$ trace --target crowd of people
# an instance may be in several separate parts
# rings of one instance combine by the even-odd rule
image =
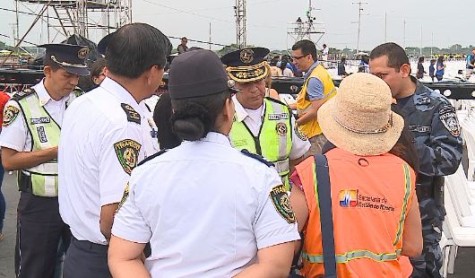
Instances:
[[[219,57],[211,50],[187,49],[185,37],[178,48],[183,51],[167,65],[172,46],[168,38],[156,28],[144,23],[132,23],[124,26],[102,39],[99,45],[105,57],[90,69],[85,62],[89,49],[79,45],[45,44],[44,79],[31,88],[15,94],[5,105],[0,140],[2,164],[6,171],[18,171],[18,184],[21,194],[18,206],[15,266],[16,276],[21,278],[78,277],[374,277],[440,277],[442,258],[439,244],[445,212],[442,200],[443,176],[456,172],[462,156],[462,140],[455,110],[445,97],[429,89],[412,76],[409,60],[402,47],[394,43],[379,44],[368,56],[368,71],[349,75],[336,88],[329,73],[318,59],[315,43],[309,40],[298,41],[292,47],[291,55],[268,64],[269,49],[263,47],[243,48]],[[268,81],[272,71],[284,73],[288,67],[295,67],[305,80],[293,105],[281,102]],[[97,87],[85,93],[77,87],[80,76],[90,75]],[[143,101],[159,91],[161,95],[156,107],[148,107]],[[165,68],[169,68],[166,93],[161,90]]]

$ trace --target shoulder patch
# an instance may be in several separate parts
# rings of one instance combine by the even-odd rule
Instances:
[[[156,153],[150,156],[149,156],[140,162],[139,162],[137,166],[140,166],[163,154],[168,151],[167,149],[163,149]]]
[[[439,117],[444,126],[452,135],[456,137],[460,136],[461,130],[460,132],[460,127],[456,113],[454,107],[446,105],[439,109]]]
[[[127,182],[127,183],[124,190],[123,195],[120,202],[119,202],[118,206],[116,210],[116,214],[125,202],[127,199],[129,195],[129,182]]]
[[[20,112],[20,109],[17,107],[10,105],[4,109],[3,116],[3,122],[2,124],[4,127],[9,125],[13,122],[14,122]]]
[[[133,140],[129,139],[125,139],[114,144],[114,148],[118,159],[123,169],[126,173],[130,175],[133,169],[137,166],[138,162],[139,153],[141,148],[141,144]]]
[[[270,162],[260,155],[252,153],[250,153],[247,149],[243,149],[242,151],[241,149],[241,153],[247,156],[257,160],[263,163],[269,167],[271,167],[275,165],[271,162]]]
[[[296,219],[295,215],[291,207],[290,200],[287,191],[284,186],[285,185],[281,185],[273,187],[270,193],[270,197],[273,203],[275,208],[280,215],[290,224],[295,223]]]
[[[130,122],[135,122],[133,123],[141,124],[141,117],[139,113],[131,106],[130,105],[125,103],[121,103],[121,106],[122,108],[125,112],[127,116],[127,120]]]
[[[303,141],[307,141],[308,139],[306,135],[302,133],[299,127],[297,126],[295,126],[294,129],[294,131],[298,138],[302,140]]]
[[[74,87],[76,88],[72,91],[75,96],[78,97],[84,94],[84,91],[79,87]]]

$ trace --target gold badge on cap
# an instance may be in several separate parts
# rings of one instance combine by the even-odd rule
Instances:
[[[89,53],[89,49],[86,47],[82,48],[78,51],[78,58],[83,59],[85,59]]]
[[[242,49],[240,53],[240,59],[243,63],[247,64],[252,62],[254,59],[254,51],[251,49]]]

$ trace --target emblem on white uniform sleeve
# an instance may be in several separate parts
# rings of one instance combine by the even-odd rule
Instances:
[[[295,126],[294,129],[294,131],[298,138],[302,140],[302,141],[306,141],[308,140],[307,136],[303,134],[298,126]]]
[[[287,125],[285,123],[281,122],[279,123],[277,123],[276,127],[276,131],[278,135],[283,136],[285,136],[287,133]]]
[[[124,190],[123,195],[120,202],[119,202],[116,212],[120,209],[127,199],[129,195],[129,184],[128,181]]]
[[[295,215],[292,209],[290,204],[290,200],[284,185],[280,185],[273,188],[270,193],[270,197],[273,203],[275,208],[280,215],[289,223],[295,223],[296,220]]]
[[[448,106],[441,108],[439,111],[439,117],[441,121],[445,127],[452,135],[456,137],[460,136],[460,127],[456,113],[454,108],[449,106]]]
[[[11,106],[7,106],[4,110],[3,117],[3,126],[7,126],[11,124],[17,117],[20,111],[19,108],[9,105]]]
[[[114,148],[118,159],[125,172],[130,175],[133,169],[137,166],[138,162],[139,153],[141,148],[141,144],[133,140],[129,139],[125,139],[114,144]]]

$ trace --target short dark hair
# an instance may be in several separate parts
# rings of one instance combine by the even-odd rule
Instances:
[[[313,60],[316,61],[317,59],[317,52],[315,44],[312,41],[308,40],[302,40],[297,42],[292,46],[292,50],[296,50],[300,49],[303,55],[307,55],[311,54]]]
[[[103,71],[104,67],[106,66],[106,62],[104,58],[99,58],[91,65],[90,72],[91,78],[98,77],[100,76]]]
[[[403,48],[397,44],[392,42],[388,42],[390,43],[385,43],[378,46],[372,50],[369,56],[370,60],[384,56],[388,56],[388,66],[397,70],[398,72],[402,65],[406,64],[410,65],[408,57],[405,52]]]
[[[171,118],[173,131],[179,139],[190,141],[195,141],[205,137],[210,131],[215,131],[216,120],[219,114],[224,108],[225,101],[230,98],[230,91],[225,91],[220,93],[206,96],[178,99],[172,99],[172,105],[174,112]]]
[[[164,68],[167,62],[166,58],[171,52],[172,46],[168,38],[161,32],[153,26],[143,23],[131,23],[123,26],[115,32],[107,46],[106,53],[106,66],[111,73],[130,78],[136,78],[155,65]]]
[[[154,121],[157,127],[158,135],[158,141],[161,149],[170,149],[180,145],[182,141],[174,133],[172,128],[171,117],[173,112],[172,111],[171,99],[169,93],[165,91],[160,97],[154,109],[153,116]]]

